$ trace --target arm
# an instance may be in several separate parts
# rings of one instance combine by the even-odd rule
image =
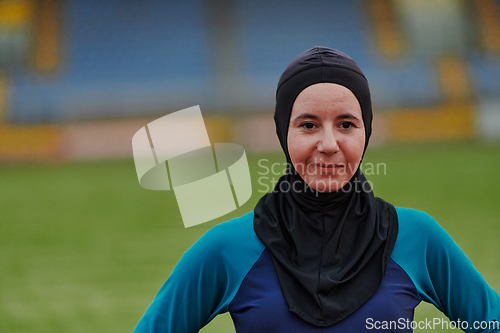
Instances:
[[[182,257],[158,293],[135,329],[133,333],[192,333],[197,332],[206,325],[218,314],[228,312],[228,306],[234,297],[243,279],[263,250],[262,244],[254,241],[256,237],[253,231],[253,212],[241,217],[219,225],[211,229],[196,242]]]
[[[452,321],[466,321],[469,327],[465,332],[500,332],[498,329],[482,330],[473,326],[475,322],[500,320],[500,299],[497,293],[492,289],[449,235],[434,219],[425,213],[409,209],[397,208],[400,227],[400,231],[392,257],[407,273],[413,281],[421,299],[433,304]]]

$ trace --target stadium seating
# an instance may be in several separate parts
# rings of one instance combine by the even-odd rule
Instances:
[[[178,104],[185,95],[201,98],[205,95],[207,79],[210,71],[207,38],[203,23],[201,0],[177,2],[152,1],[142,2],[111,0],[107,1],[69,0],[64,9],[63,60],[56,72],[44,75],[25,69],[13,73],[10,121],[19,122],[36,122],[54,120],[68,120],[103,116],[124,115],[160,109],[167,103]]]
[[[207,12],[208,0],[165,1],[69,0],[64,3],[61,34],[62,55],[55,71],[43,73],[30,66],[12,69],[9,73],[9,121],[15,123],[35,123],[154,114],[200,104],[203,110],[217,111],[218,92],[214,87],[214,48]],[[241,107],[230,110],[272,108],[275,89],[279,76],[291,59],[299,53],[315,45],[322,45],[337,48],[352,56],[364,70],[371,86],[374,105],[381,109],[408,107],[426,107],[440,102],[443,98],[437,68],[437,59],[412,52],[411,45],[395,57],[389,57],[378,49],[369,7],[364,0],[318,0],[308,3],[297,1],[233,0],[234,32],[238,45],[235,57],[241,58],[242,72],[236,74],[244,89],[239,97]],[[481,50],[471,44],[463,60],[477,91],[477,96],[489,98],[500,94],[500,59],[498,54]],[[494,4],[500,5],[500,0],[490,0]]]

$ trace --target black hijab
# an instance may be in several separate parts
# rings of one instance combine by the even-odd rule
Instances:
[[[377,292],[382,280],[397,236],[398,225],[396,212],[393,206],[374,196],[371,187],[359,168],[349,182],[341,189],[332,193],[317,192],[306,184],[293,168],[288,151],[287,136],[292,106],[299,93],[308,86],[323,82],[340,84],[353,92],[360,104],[365,128],[365,151],[371,134],[372,109],[368,83],[358,65],[344,53],[326,47],[316,47],[302,53],[291,62],[280,78],[276,95],[275,121],[277,133],[288,163],[287,173],[279,179],[274,190],[262,197],[255,208],[254,227],[256,233],[271,255],[282,292],[290,310],[309,323],[321,327],[329,326],[340,321],[355,311]]]

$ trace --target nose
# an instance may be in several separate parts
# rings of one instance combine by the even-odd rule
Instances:
[[[337,140],[335,133],[333,129],[325,129],[321,132],[321,136],[319,139],[317,143],[317,148],[318,152],[324,153],[328,155],[331,155],[339,151],[339,148]]]

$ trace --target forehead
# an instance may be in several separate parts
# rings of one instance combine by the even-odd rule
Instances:
[[[326,112],[330,113],[336,111],[349,112],[358,117],[362,117],[361,107],[355,95],[347,88],[341,85],[333,83],[317,83],[306,88],[299,93],[292,107],[292,117],[298,113],[303,112]]]

